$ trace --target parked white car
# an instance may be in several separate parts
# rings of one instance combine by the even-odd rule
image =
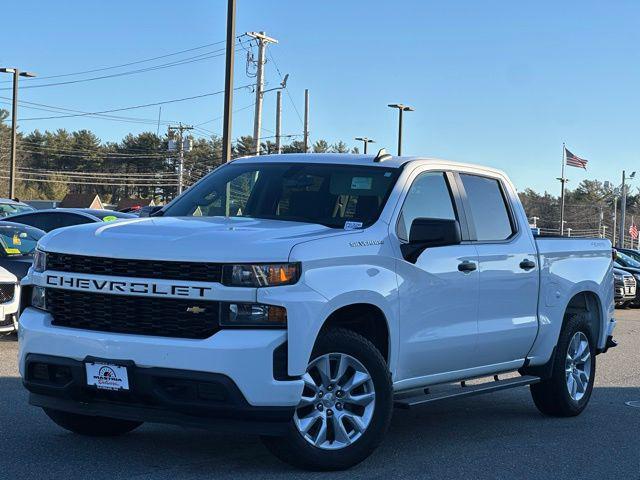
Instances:
[[[12,333],[18,329],[18,313],[20,301],[20,287],[16,276],[0,266],[0,334]]]
[[[363,460],[383,441],[394,407],[407,408],[439,400],[529,384],[536,407],[549,416],[574,416],[584,411],[593,390],[597,355],[614,345],[614,297],[611,242],[604,239],[534,238],[515,190],[506,175],[494,169],[434,159],[363,155],[303,155],[247,157],[218,168],[153,217],[61,229],[44,236],[23,287],[31,301],[20,317],[19,367],[32,404],[41,407],[61,427],[87,436],[124,434],[147,421],[252,431],[262,435],[268,448],[281,459],[299,467],[322,470],[345,469]],[[466,381],[489,375],[491,381],[472,386]],[[457,390],[438,391],[454,381]]]

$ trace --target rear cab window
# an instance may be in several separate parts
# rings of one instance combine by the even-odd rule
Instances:
[[[506,241],[516,233],[516,228],[506,196],[501,182],[497,179],[470,174],[460,173],[459,175],[465,190],[476,235],[476,241],[481,242]]]

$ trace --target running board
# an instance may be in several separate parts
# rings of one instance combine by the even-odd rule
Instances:
[[[472,385],[468,385],[463,381],[460,383],[460,387],[454,388],[444,392],[438,393],[429,393],[431,389],[427,388],[423,392],[416,395],[403,397],[396,395],[394,406],[401,409],[409,409],[416,406],[448,399],[464,397],[494,392],[507,389],[530,385],[541,381],[541,378],[536,376],[524,376],[500,380],[495,376],[493,381]]]

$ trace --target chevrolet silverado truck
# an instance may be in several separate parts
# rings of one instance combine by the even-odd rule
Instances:
[[[41,238],[32,268],[25,280],[19,335],[19,366],[31,405],[39,407],[58,425],[75,433],[94,436],[126,434],[146,421],[257,433],[275,456],[298,467],[317,470],[347,469],[368,457],[384,438],[394,410],[513,387],[529,386],[536,407],[547,416],[567,417],[579,415],[590,401],[596,372],[596,356],[614,345],[614,293],[611,243],[605,239],[534,238],[516,191],[506,175],[494,169],[429,158],[396,157],[380,152],[376,155],[290,154],[238,159],[216,169],[151,217],[72,227],[55,231]]]

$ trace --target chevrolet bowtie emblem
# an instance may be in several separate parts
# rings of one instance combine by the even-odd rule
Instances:
[[[186,311],[195,314],[199,314],[205,312],[206,310],[207,309],[196,306],[193,306],[186,309]]]

